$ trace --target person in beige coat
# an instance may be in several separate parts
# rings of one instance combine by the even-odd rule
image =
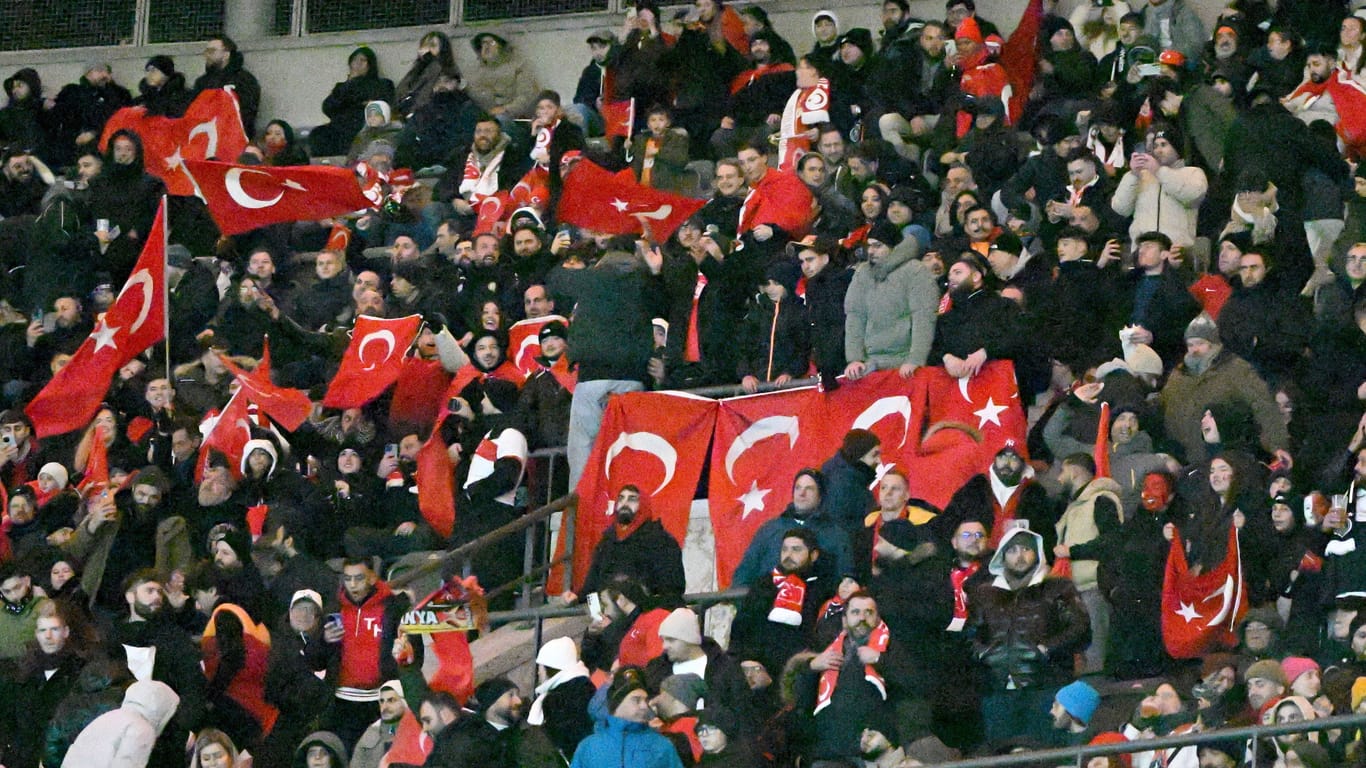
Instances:
[[[1070,558],[1071,577],[1087,610],[1091,628],[1091,642],[1083,654],[1084,663],[1083,674],[1104,672],[1106,646],[1108,639],[1111,611],[1099,588],[1097,572],[1100,558],[1101,536],[1118,530],[1123,520],[1120,487],[1112,478],[1096,476],[1096,463],[1088,453],[1077,453],[1064,458],[1058,479],[1068,502],[1056,526],[1058,544],[1053,548],[1056,558]]]
[[[529,63],[513,50],[506,39],[492,32],[480,32],[470,41],[478,57],[475,67],[466,73],[465,92],[479,108],[497,117],[506,125],[509,120],[532,118],[540,87]]]

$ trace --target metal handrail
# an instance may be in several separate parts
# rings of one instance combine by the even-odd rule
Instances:
[[[530,620],[541,621],[554,618],[566,618],[586,615],[587,607],[581,604],[572,605],[549,605],[531,609],[521,609],[490,612],[488,618],[491,626]],[[684,604],[705,607],[720,603],[741,599],[748,594],[749,589],[745,586],[722,591],[687,594],[681,599]]]
[[[820,377],[799,378],[784,383],[766,382],[758,384],[754,393],[746,392],[739,383],[719,385],[680,390],[669,390],[708,398],[719,399],[750,394],[755,394],[814,386],[820,383]]]
[[[1366,727],[1366,715],[1352,714],[1282,724],[1256,725],[1187,733],[1179,735],[1136,740],[1125,742],[1029,751],[1006,755],[968,759],[936,764],[945,768],[1008,768],[1015,766],[1059,765],[1073,761],[1080,768],[1092,757],[1128,754],[1234,740],[1243,741],[1289,734]],[[1251,767],[1256,768],[1257,761],[1255,748],[1251,757]]]

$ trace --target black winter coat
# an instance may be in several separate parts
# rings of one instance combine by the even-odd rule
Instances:
[[[1090,642],[1090,626],[1086,608],[1071,580],[1046,577],[1040,582],[1012,590],[996,586],[991,582],[981,584],[969,597],[969,624],[975,636],[973,643],[974,655],[989,669],[990,691],[1004,691],[1010,679],[1020,688],[1059,686],[1072,679],[1073,656]]]
[[[184,74],[174,71],[161,86],[153,87],[144,79],[139,83],[139,96],[133,101],[133,105],[145,107],[149,116],[182,117],[196,95],[187,88]]]
[[[737,375],[742,379],[746,376],[753,375],[761,382],[770,382],[785,373],[795,379],[804,377],[809,366],[810,356],[809,326],[803,308],[795,297],[785,297],[778,305],[762,294],[752,302],[740,329],[740,359],[737,366]]]
[[[596,592],[611,584],[616,576],[624,575],[641,582],[655,599],[666,603],[669,598],[681,597],[685,589],[685,582],[680,545],[658,520],[650,520],[643,523],[628,538],[618,541],[615,529],[604,535],[595,547],[591,564],[580,591],[584,595]]]
[[[806,288],[806,309],[808,322],[810,326],[810,341],[814,361],[822,377],[831,379],[842,373],[847,363],[844,352],[844,329],[845,323],[844,300],[854,273],[852,269],[829,265],[807,281]]]
[[[739,604],[731,629],[730,653],[742,661],[751,660],[760,661],[775,679],[782,671],[788,659],[798,652],[814,648],[816,628],[824,603],[834,596],[838,583],[838,577],[819,565],[825,561],[818,559],[815,567],[805,575],[806,590],[802,604],[802,621],[798,627],[769,620],[778,591],[772,573],[763,573],[750,586],[749,592]]]
[[[195,82],[193,88],[196,94],[211,89],[232,85],[238,100],[245,133],[248,137],[256,135],[256,119],[260,102],[260,87],[256,78],[244,68],[244,58],[240,51],[233,51],[230,55],[228,63],[221,69],[211,69],[206,67],[205,71]]]

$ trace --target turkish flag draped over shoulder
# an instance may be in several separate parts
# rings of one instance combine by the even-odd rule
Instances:
[[[272,419],[291,432],[298,429],[312,411],[312,403],[305,391],[277,386],[271,380],[269,337],[264,340],[262,358],[255,371],[248,372],[237,365],[230,358],[220,355],[220,360],[246,391],[248,398]]]
[[[830,451],[821,393],[813,387],[722,400],[717,413],[708,484],[710,514],[715,535],[718,588],[727,589],[731,574],[742,558],[746,547],[759,526],[780,514],[790,501],[794,474],[803,467],[820,466]]]
[[[349,168],[318,165],[302,166],[247,166],[221,162],[185,160],[184,164],[194,181],[212,217],[223,235],[233,235],[276,223],[317,220],[369,208],[371,203],[362,192],[355,173]]]
[[[608,403],[601,428],[578,485],[573,571],[576,588],[588,573],[595,544],[611,525],[615,496],[623,485],[632,484],[641,489],[642,511],[659,520],[681,545],[685,538],[691,504],[701,473],[703,460],[715,424],[717,408],[716,401],[675,392],[633,393],[614,396]]]
[[[70,360],[34,398],[25,409],[38,437],[62,434],[84,426],[94,415],[118,369],[166,336],[165,231],[165,202],[163,198],[137,264],[115,300]]]
[[[1236,627],[1247,611],[1248,599],[1242,576],[1240,543],[1237,528],[1230,524],[1226,558],[1217,566],[1199,575],[1192,575],[1189,571],[1181,536],[1174,537],[1167,561],[1163,586],[1161,627],[1165,646],[1171,657],[1179,659],[1196,658],[1221,648],[1234,649],[1238,641]]]
[[[328,408],[346,408],[359,407],[373,400],[396,381],[401,371],[405,354],[417,336],[422,320],[419,314],[401,318],[388,319],[359,316],[355,322],[350,343],[343,357],[339,370],[330,383],[323,402]]]
[[[195,97],[182,118],[147,115],[144,107],[126,107],[115,112],[105,124],[100,143],[102,150],[113,134],[120,130],[129,130],[137,133],[143,143],[145,170],[161,179],[171,195],[188,196],[196,194],[194,180],[186,173],[183,160],[237,159],[249,142],[244,132],[236,97],[225,89],[209,89]]]
[[[557,210],[557,219],[602,234],[640,234],[647,225],[652,241],[662,242],[670,237],[680,225],[702,207],[706,201],[656,190],[618,176],[587,160],[582,160],[565,177],[563,190]]]
[[[526,319],[513,324],[508,330],[508,342],[507,357],[524,375],[529,376],[537,372],[542,367],[535,359],[540,355],[539,332],[544,326],[553,321],[558,321],[568,326],[568,320],[559,315],[550,315],[540,318]]]

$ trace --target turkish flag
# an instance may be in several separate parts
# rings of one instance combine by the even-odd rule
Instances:
[[[126,107],[115,112],[105,124],[99,146],[104,149],[111,136],[119,130],[130,130],[138,134],[143,144],[145,170],[162,180],[171,195],[188,196],[196,194],[194,179],[185,171],[184,160],[224,159],[235,160],[247,146],[248,140],[244,132],[236,98],[228,90],[212,89],[202,92],[195,98],[181,118],[147,115],[144,107]]]
[[[99,495],[109,487],[108,449],[104,441],[105,428],[101,426],[96,428],[91,445],[91,449],[84,474],[76,488],[84,499]]]
[[[1112,477],[1110,461],[1109,435],[1110,429],[1110,404],[1102,401],[1097,428],[1097,433],[1093,450],[1093,458],[1097,467],[1096,476],[1108,478]]]
[[[355,173],[347,168],[320,165],[310,166],[247,166],[213,161],[185,160],[184,164],[192,178],[213,219],[223,235],[233,235],[276,223],[317,220],[368,208],[372,205],[362,192]]]
[[[1339,118],[1336,130],[1352,156],[1359,157],[1366,151],[1366,88],[1356,81],[1351,72],[1339,66],[1329,80],[1329,92],[1333,99]]]
[[[230,472],[234,478],[241,478],[240,465],[245,444],[252,438],[252,419],[245,387],[239,387],[220,413],[211,419],[206,419],[201,428],[204,434],[196,467],[196,481],[202,480],[210,453],[217,450],[227,458]]]
[[[137,263],[116,299],[69,361],[25,408],[38,437],[65,433],[85,425],[95,414],[116,371],[166,336],[165,229],[165,202],[163,198]]]
[[[271,381],[269,337],[264,338],[262,358],[255,371],[249,372],[241,368],[228,357],[220,355],[220,360],[246,391],[248,398],[272,419],[291,432],[298,429],[312,411],[312,403],[305,391],[277,386]]]
[[[1183,541],[1179,535],[1173,538],[1167,562],[1163,586],[1161,627],[1165,646],[1171,657],[1179,659],[1196,658],[1220,648],[1233,649],[1238,643],[1237,626],[1247,611],[1248,598],[1243,579],[1238,529],[1230,524],[1226,558],[1219,565],[1197,576],[1189,573]]]
[[[919,472],[912,476],[912,494],[942,508],[962,484],[991,464],[995,455],[1009,442],[1026,456],[1027,419],[1020,402],[1012,361],[988,361],[973,377],[953,378],[940,366],[918,368],[915,378],[923,379],[926,387],[926,433],[935,432],[934,446],[926,445],[926,453],[952,450],[952,455],[965,457],[961,462],[943,462],[936,473]]]
[[[455,518],[454,483],[454,467],[447,452],[448,447],[441,436],[441,426],[439,422],[433,429],[430,436],[420,449],[416,458],[416,481],[420,511],[424,518],[443,539],[447,539],[452,535]]]
[[[405,707],[402,716],[396,729],[392,743],[379,762],[379,768],[404,765],[423,765],[433,749],[434,744],[431,738],[425,731],[412,710]]]
[[[809,466],[820,466],[830,453],[823,399],[815,386],[722,400],[717,412],[708,483],[710,515],[715,533],[718,588],[725,589],[750,540],[761,525],[781,513],[791,499],[791,488],[796,471]]]
[[[615,396],[608,402],[599,433],[576,490],[578,494],[573,571],[577,588],[589,570],[593,551],[604,531],[612,525],[615,497],[622,485],[635,484],[642,493],[642,511],[659,520],[680,545],[685,539],[690,508],[701,472],[701,458],[706,450],[715,424],[717,404],[712,400],[676,392],[632,393]]]
[[[1016,27],[1001,48],[998,59],[1005,70],[1010,83],[1009,112],[1012,123],[1019,119],[1035,79],[1040,30],[1044,14],[1043,0],[1029,0]]]
[[[330,384],[323,402],[328,408],[344,408],[359,407],[373,400],[396,381],[401,371],[406,352],[416,338],[422,322],[421,315],[411,315],[403,318],[386,319],[361,316],[356,319],[352,332],[351,341],[344,355],[339,369]],[[382,356],[377,354],[380,348],[384,351]]]
[[[405,428],[430,429],[448,400],[444,395],[452,379],[439,360],[429,360],[416,356],[410,356],[403,360],[390,402],[389,423],[392,429],[406,424]]]
[[[648,231],[650,238],[657,243],[667,240],[680,225],[702,207],[706,201],[655,190],[613,174],[588,160],[578,162],[565,178],[557,213],[558,220],[603,234],[636,234]]]
[[[477,215],[475,228],[473,234],[477,236],[483,234],[494,234],[501,237],[504,233],[504,228],[501,224],[506,215],[512,212],[507,208],[511,197],[507,191],[500,191],[485,197],[477,203]]]
[[[542,318],[526,319],[513,324],[508,331],[508,359],[526,376],[532,375],[543,367],[534,359],[540,355],[539,332],[544,326],[553,321],[558,321],[568,326],[568,320],[559,315],[549,315]]]
[[[632,135],[635,118],[635,100],[634,98],[624,101],[603,101],[601,113],[605,126],[605,138],[610,141],[613,137],[621,137],[629,142]]]

